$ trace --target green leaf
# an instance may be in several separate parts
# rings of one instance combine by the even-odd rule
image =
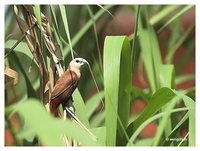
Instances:
[[[62,52],[63,48],[61,40],[61,36],[59,30],[58,24],[56,16],[56,11],[55,13],[54,5],[50,5],[50,9],[51,13],[53,26],[53,30],[55,34],[55,38],[61,49]]]
[[[141,54],[144,64],[147,75],[148,81],[150,85],[151,91],[154,92],[158,89],[159,75],[159,67],[162,63],[160,51],[157,37],[155,32],[151,24],[148,21],[147,10],[145,7],[144,11],[141,11],[140,14],[138,32],[140,33],[139,36],[139,41],[141,49]]]
[[[21,42],[16,46],[17,47],[13,50],[16,51],[20,52],[26,55],[31,59],[33,58],[32,53],[30,52],[28,47],[26,43],[25,42]],[[6,41],[5,46],[6,50],[7,49],[14,47],[12,46],[18,41],[14,39],[10,39]]]
[[[179,63],[178,64],[176,71],[177,75],[181,74],[185,67],[185,65],[186,67],[191,60],[195,61],[192,59],[195,58],[195,40],[197,39],[193,38],[195,37],[191,38],[193,36],[191,34],[191,37],[189,35],[187,39],[187,40],[184,41],[184,44],[186,44],[182,47],[186,47],[184,46],[187,45],[187,51],[184,52],[182,58],[181,58]],[[195,65],[194,65],[192,65],[192,69],[194,66],[195,69]],[[194,72],[193,73],[194,75]]]
[[[171,63],[173,61],[175,54],[174,56],[175,53],[178,49],[185,41],[185,39],[186,41],[188,37],[194,28],[194,24],[190,26],[188,30],[184,33],[178,41],[172,46],[171,47],[168,51],[169,52],[166,57],[166,59],[167,63]]]
[[[74,47],[84,35],[90,28],[93,24],[93,22],[91,18],[77,33],[72,39],[71,44],[72,42],[72,47]],[[103,9],[100,9],[94,16],[94,21],[98,20],[105,12]],[[67,54],[68,56],[69,50],[71,48],[67,47],[65,49],[64,47],[63,54],[64,58],[66,58]],[[103,8],[108,9],[109,9],[114,6],[111,5],[108,5]]]
[[[166,116],[164,115],[168,113],[166,112],[163,112],[159,113],[153,116],[148,119],[138,127],[138,128],[133,134],[130,139],[131,142],[134,142],[135,141],[137,137],[140,133],[145,127],[146,126],[150,123],[156,120],[157,119],[162,118],[160,117]],[[169,112],[171,113],[179,112],[187,110],[187,108],[177,108],[179,109],[174,109]],[[152,142],[153,144],[153,139]],[[149,146],[151,145],[150,143]]]
[[[163,117],[160,121],[158,126],[157,129],[156,136],[155,134],[154,140],[152,145],[154,146],[158,146],[159,143],[161,139],[163,132],[165,132],[165,136],[169,135],[171,131],[172,127],[171,123],[172,125],[172,122],[170,116],[171,116],[171,112],[170,112],[175,106],[178,100],[177,101],[177,97],[176,97],[166,106],[164,106],[163,111],[166,112],[165,116],[163,116]]]
[[[181,120],[181,121],[178,122],[178,123],[173,129],[170,134],[166,137],[160,145],[161,146],[169,146],[172,142],[167,139],[166,138],[175,138],[178,131],[179,128],[180,130],[180,128],[189,117],[188,114],[189,116],[188,111]]]
[[[34,12],[40,27],[42,26],[41,18],[41,14],[40,5],[35,5],[34,8]]]
[[[195,75],[193,74],[189,74],[185,75],[186,74],[178,76],[175,78],[175,81],[176,85],[182,83],[192,80],[196,79],[195,78]]]
[[[63,5],[59,5],[59,7],[61,14],[62,19],[64,24],[65,30],[68,40],[71,52],[72,59],[74,59],[73,49],[72,48],[72,44],[70,36],[69,28],[67,18],[67,14],[65,8],[65,6]]]
[[[33,59],[32,53],[30,52],[28,47],[26,43],[24,42],[20,42],[16,47],[12,53],[5,59],[10,61],[10,64],[12,67],[17,69],[20,70],[24,77],[26,84],[27,88],[24,88],[26,89],[22,91],[25,93],[27,89],[28,95],[29,96],[35,97],[36,95],[36,94],[35,90],[39,88],[39,84],[40,84],[37,72],[37,67],[35,63]],[[17,41],[18,40],[10,39],[8,40],[7,40],[5,44],[5,48],[8,49],[12,47]],[[28,70],[30,69],[30,65],[32,67],[32,71],[34,71],[34,74],[33,72],[29,73]],[[25,59],[21,60],[19,59],[23,57]],[[22,82],[22,79],[21,81],[18,82]],[[30,62],[32,62],[33,60],[33,63]]]
[[[134,133],[142,123],[143,123],[148,119],[155,113],[158,111],[165,105],[172,100],[175,96],[174,92],[170,89],[166,87],[163,87],[155,92],[151,98],[148,105],[145,109],[139,116],[138,118],[129,125],[127,129],[127,133],[130,134]]]
[[[33,86],[35,85],[38,86],[38,82],[39,80],[36,76],[36,80],[35,78],[34,83],[31,78],[30,80],[30,77],[33,77],[29,75],[27,71],[28,69],[26,70],[24,65],[20,60],[21,57],[19,57],[24,55],[22,55],[18,52],[13,52],[10,57],[12,57],[10,58],[16,61],[16,64],[14,65],[17,65],[19,70],[20,70],[22,74],[24,77],[26,84],[26,88],[25,93],[27,90],[27,95],[28,97],[32,97],[36,98],[37,97],[36,93],[37,95],[36,91]],[[31,83],[33,82],[33,84]],[[24,59],[25,61],[25,58]]]
[[[12,8],[10,4],[9,6],[5,8],[5,42],[10,33],[10,29],[12,29],[14,27],[15,23],[15,17],[13,13],[10,12],[12,12]]]
[[[56,14],[55,10],[54,5],[50,5],[50,9],[52,18],[52,22],[56,30],[55,32],[59,35],[60,38],[60,34],[57,20],[56,15]]]
[[[162,107],[162,111],[166,112],[165,116],[159,121],[159,124],[157,128],[157,132],[154,139],[153,144],[155,146],[157,146],[162,136],[162,135],[164,131],[165,136],[169,134],[171,132],[172,126],[171,115],[170,111],[173,109],[176,104],[176,103],[178,100],[179,99],[175,98],[167,105]],[[175,76],[174,71],[174,66],[172,65],[161,65],[159,71],[160,69],[160,87],[164,87],[173,88],[175,87],[174,76]]]
[[[142,147],[147,146],[148,147],[152,144],[153,138],[145,138],[147,139],[138,140],[135,144],[135,146],[144,146]]]
[[[167,45],[168,49],[168,53],[170,49],[176,42],[177,44],[177,41],[179,41],[178,37],[180,36],[181,32],[181,27],[180,29],[181,23],[181,18],[179,18],[173,22],[169,27],[170,28],[170,32],[172,33],[170,37],[169,36],[168,47]]]
[[[174,78],[175,76],[174,65],[160,65],[160,70],[159,68],[160,72],[159,76],[160,78],[160,87],[164,87],[175,88],[175,82]]]
[[[75,108],[75,113],[81,122],[88,128],[90,127],[88,119],[87,114],[86,106],[85,105],[82,97],[78,89],[76,89],[73,94],[72,97],[73,95],[73,100],[74,100],[73,104]]]
[[[177,13],[169,20],[158,30],[158,33],[162,31],[164,29],[171,23],[175,20],[186,12],[194,6],[195,5],[187,5],[184,7]]]
[[[44,107],[38,102],[39,101],[34,99],[30,99],[25,102],[20,104],[16,104],[13,108],[15,110],[20,113],[21,116],[26,119],[26,121],[30,124],[41,141],[42,145],[53,146],[60,146],[64,145],[63,139],[63,135],[66,134],[67,137],[72,138],[78,141],[83,145],[98,145],[98,142],[94,141],[86,131],[74,123],[69,120],[64,121],[61,119],[57,119],[53,118],[46,112]]]
[[[34,139],[36,135],[34,130],[32,126],[26,121],[26,120],[25,118],[22,129],[20,131],[17,135],[18,138],[22,140],[24,139],[29,142],[33,142],[33,138]]]
[[[132,50],[131,55],[132,59],[131,57],[132,63],[132,70],[133,68],[132,74],[133,72],[132,76],[134,76],[135,71],[136,57],[138,52],[136,48],[138,48],[136,46],[138,38],[137,36],[138,32],[138,24],[139,20],[140,6],[138,6],[140,5],[136,6],[136,10],[137,14],[136,16],[134,30],[135,30],[134,35],[132,46]]]
[[[89,6],[88,4],[87,7],[91,20],[92,18],[94,32],[96,44],[97,46],[98,55],[101,69],[102,69],[102,62],[100,49],[99,44],[98,36],[96,28],[96,25],[93,13],[90,7]],[[100,7],[103,9],[105,8]],[[107,11],[110,13],[108,10]]]
[[[144,111],[145,112],[142,112],[140,116],[128,126],[127,132],[130,132],[127,134],[133,133],[145,122],[156,112],[162,107],[169,102],[176,96],[177,96],[183,100],[188,110],[189,116],[189,144],[190,146],[194,146],[195,144],[195,105],[193,100],[181,92],[171,89],[164,87],[155,92],[151,99],[149,104]],[[180,125],[180,123],[177,124]],[[174,131],[173,129],[172,133]],[[163,101],[160,101],[161,100]]]
[[[91,129],[91,130],[95,135],[96,137],[97,135],[98,141],[99,142],[101,146],[105,146],[106,144],[106,127],[105,126],[103,127],[99,127]]]
[[[159,22],[168,15],[170,14],[179,7],[181,6],[175,5],[170,5],[168,6],[164,6],[164,8],[158,12],[150,19],[150,22],[153,26],[154,25]]]
[[[51,118],[45,110],[43,106],[38,102],[39,101],[34,99],[30,99],[25,102],[20,104],[21,105],[17,104],[14,107],[13,105],[13,109],[20,113],[21,116],[27,121],[29,125],[31,125],[34,130],[39,138],[41,139],[42,144],[47,145],[56,145],[61,146],[59,145],[64,145],[62,141],[60,140],[58,131],[57,133],[56,130],[58,129],[54,126],[53,125],[50,118]]]
[[[85,105],[86,110],[87,112],[87,114],[88,120],[97,108],[99,104],[101,101],[101,99],[102,97],[103,99],[104,94],[103,90],[102,93],[101,91],[99,96],[99,93],[94,94],[89,100],[88,99]],[[100,99],[100,95],[101,97]]]
[[[194,100],[193,100],[189,97],[184,94],[184,93],[174,90],[173,91],[176,95],[182,99],[183,99],[184,103],[188,109],[189,111],[188,110],[189,114],[189,146],[195,146],[195,134],[196,136],[195,131],[196,131],[195,126],[195,104]]]
[[[117,128],[119,131],[119,136],[126,135],[123,130],[127,127],[129,114],[130,102],[130,94],[129,90],[131,86],[131,53],[130,49],[131,50],[128,38],[124,36],[107,36],[105,40],[104,47],[104,83],[105,99],[106,109],[105,107],[106,115],[106,145],[111,146],[116,146]],[[127,136],[126,139],[128,139]]]
[[[96,114],[92,117],[90,121],[91,127],[98,127],[102,125],[103,123],[104,125],[105,115],[105,110],[103,110],[103,111]]]

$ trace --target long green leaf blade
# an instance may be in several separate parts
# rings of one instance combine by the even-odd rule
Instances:
[[[164,29],[171,23],[175,20],[186,12],[194,6],[192,5],[187,5],[177,13],[176,14],[175,16],[174,16],[161,27],[158,31],[158,33],[162,31]]]
[[[196,136],[195,131],[196,131],[195,126],[195,104],[194,100],[193,100],[189,97],[184,94],[183,92],[178,92],[180,91],[173,90],[174,93],[178,96],[183,99],[184,103],[188,109],[189,111],[188,110],[189,114],[189,146],[195,146],[195,134]]]
[[[76,89],[73,94],[72,96],[73,96],[74,103],[73,103],[76,110],[75,109],[75,113],[79,119],[85,126],[89,128],[90,127],[89,122],[87,116],[86,106],[85,105],[82,97],[78,89]]]
[[[120,135],[123,135],[122,129],[127,127],[128,122],[129,111],[130,99],[130,92],[128,92],[129,87],[130,89],[131,79],[131,58],[130,60],[131,55],[130,46],[128,38],[124,36],[109,36],[105,38],[104,51],[104,81],[105,89],[106,115],[106,143],[108,146],[112,146],[116,145],[117,129],[118,128]],[[123,128],[122,125],[118,126],[117,121],[120,124],[123,124]]]
[[[42,27],[41,16],[41,14],[40,5],[35,5],[34,8],[34,12],[40,27]]]
[[[90,28],[93,24],[93,21],[90,19],[77,33],[72,39],[71,43],[72,45],[73,48],[78,42]],[[98,11],[94,16],[94,21],[98,20],[105,12],[105,10],[102,10],[102,9]],[[70,49],[68,48],[70,47],[66,47],[66,49],[65,47],[63,53],[64,59],[68,54]],[[112,5],[108,5],[103,8],[108,9],[114,6],[112,6]]]
[[[153,116],[147,120],[142,124],[141,124],[138,128],[133,134],[130,139],[131,142],[134,142],[136,138],[143,129],[144,127],[145,129],[145,125],[146,126],[153,121],[165,115],[166,113],[167,112],[162,112],[160,113],[159,113]],[[177,108],[179,109],[174,109],[170,111],[172,113],[179,112],[187,110],[187,108]]]
[[[69,28],[67,18],[67,14],[65,8],[65,6],[63,5],[59,5],[60,10],[62,19],[64,24],[65,30],[68,40],[71,52],[72,59],[74,59],[73,49],[72,48],[72,44],[70,36]]]
[[[134,133],[140,125],[153,115],[155,113],[160,110],[163,106],[172,100],[175,96],[174,92],[170,89],[166,87],[163,87],[155,92],[151,98],[149,104],[137,119],[130,124],[127,129],[127,132],[130,134]],[[163,101],[160,101],[161,100]]]

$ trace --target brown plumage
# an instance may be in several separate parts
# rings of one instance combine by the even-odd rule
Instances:
[[[51,96],[50,109],[51,113],[55,113],[58,106],[58,105],[64,101],[68,101],[71,97],[72,94],[76,88],[78,84],[79,78],[76,73],[70,70],[67,70],[58,80],[55,85],[51,94]]]
[[[50,108],[50,112],[53,114],[57,112],[56,111],[58,107],[61,103],[68,103],[70,99],[71,102],[72,100],[72,94],[76,88],[78,84],[80,77],[80,69],[83,65],[88,62],[87,61],[81,58],[75,58],[70,62],[68,70],[64,72],[62,76],[58,79],[55,85],[51,94]]]

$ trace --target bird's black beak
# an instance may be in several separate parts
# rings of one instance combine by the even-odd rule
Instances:
[[[82,59],[82,63],[85,64],[89,65],[89,63],[84,59]]]

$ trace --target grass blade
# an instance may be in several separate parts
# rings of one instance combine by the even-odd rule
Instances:
[[[175,80],[176,85],[182,83],[192,80],[196,79],[195,78],[195,75],[193,74],[189,74],[185,75],[177,76]]]
[[[171,6],[167,6],[160,11],[158,12],[153,16],[149,19],[149,23],[153,26],[158,23],[159,23],[159,21],[163,19],[165,17],[171,13],[173,13],[171,12],[175,10],[179,7],[181,6],[169,5]],[[129,35],[129,36],[131,40],[133,38],[133,34]]]
[[[131,51],[132,55],[131,53],[132,59],[131,57],[132,63],[132,67],[133,71],[132,74],[134,77],[134,73],[136,61],[137,52],[136,45],[137,41],[138,27],[139,15],[140,11],[140,7],[138,4],[136,11],[137,12],[136,17],[135,23],[134,28],[135,26],[134,36],[132,46],[132,53]]]
[[[174,138],[176,135],[178,130],[181,126],[189,117],[188,114],[189,116],[188,111],[181,120],[181,121],[178,122],[178,123],[171,132],[166,138],[164,138],[163,142],[160,144],[158,145],[163,146],[170,146],[171,142],[167,139],[172,138]]]
[[[195,5],[187,5],[177,13],[176,14],[175,16],[174,16],[163,25],[158,31],[159,34],[162,30],[163,30],[171,23],[175,20],[186,12],[194,6]]]
[[[168,113],[160,120],[159,125],[157,129],[157,131],[153,144],[154,146],[158,144],[161,137],[164,131],[165,136],[167,136],[171,131],[172,127],[172,123],[170,113],[170,109],[171,111],[174,107],[177,100],[178,101],[175,97],[175,101],[170,102],[170,103],[162,108],[162,111],[164,111]],[[160,75],[159,73],[160,81],[160,87],[176,88],[175,87],[175,81],[174,79],[175,75],[174,66],[172,65],[160,65]]]
[[[148,105],[138,118],[130,124],[129,125],[127,129],[128,134],[131,134],[135,132],[139,126],[149,118],[155,113],[160,110],[163,106],[172,100],[175,96],[174,92],[170,89],[166,87],[163,87],[155,92],[151,98]],[[163,101],[160,101],[161,100]]]
[[[167,64],[172,63],[173,59],[175,55],[174,55],[176,51],[183,43],[188,37],[191,32],[194,28],[194,24],[190,26],[188,30],[184,33],[178,41],[178,42],[173,45],[168,52],[167,56],[166,57],[166,62],[169,63]]]
[[[171,112],[170,112],[175,106],[178,100],[176,96],[166,107],[165,105],[163,109],[164,111],[165,113],[166,111],[165,117],[164,115],[162,119],[161,119],[157,128],[157,131],[152,145],[155,146],[157,146],[159,143],[161,139],[163,132],[165,132],[165,136],[169,135],[171,131],[172,127],[171,122],[172,124],[171,120],[170,115],[171,117]]]
[[[144,62],[145,69],[147,74],[148,81],[150,85],[151,91],[154,92],[158,89],[159,79],[159,68],[162,63],[161,58],[159,46],[156,34],[152,26],[148,21],[147,14],[147,10],[145,7],[145,11],[141,11],[140,14],[139,25],[138,29],[140,34],[139,37],[139,41],[141,49],[141,55]]]
[[[107,9],[103,6],[98,4],[98,6],[106,12],[112,17],[113,17],[112,13]]]
[[[72,45],[73,48],[79,41],[83,36],[90,28],[93,24],[92,20],[90,19],[77,33],[72,39],[71,43]],[[99,19],[105,12],[102,8],[101,10],[100,10],[94,15],[94,19],[95,21]],[[67,48],[64,48],[63,54],[64,58],[68,55],[69,51],[69,50],[68,46]],[[113,5],[109,5],[104,7],[106,9],[110,9],[112,6]]]
[[[71,52],[72,59],[74,59],[73,49],[72,48],[72,44],[70,36],[69,28],[67,18],[67,14],[65,8],[65,6],[63,5],[59,5],[59,7],[61,14],[62,19],[64,24],[65,30],[68,40]]]
[[[178,96],[183,99],[184,103],[188,109],[189,111],[188,110],[189,114],[189,146],[195,146],[195,134],[196,136],[195,131],[196,131],[195,126],[195,103],[193,99],[192,101],[192,99],[181,92],[174,90],[172,91]]]
[[[34,8],[34,12],[38,23],[41,29],[42,25],[41,18],[41,14],[40,5],[35,5]]]
[[[104,75],[105,97],[106,109],[105,107],[106,115],[106,143],[108,146],[112,146],[116,145],[117,132],[117,128],[119,130],[118,134],[121,136],[126,135],[123,131],[127,126],[128,122],[129,111],[130,101],[130,92],[128,92],[128,90],[131,86],[131,58],[130,60],[131,55],[130,46],[128,38],[124,36],[107,36],[105,40],[104,49]],[[128,139],[127,136],[126,139]],[[119,122],[118,124],[116,123]]]
[[[99,59],[101,70],[102,70],[103,63],[102,62],[100,50],[98,38],[96,27],[93,13],[89,6],[87,4],[87,8],[93,23],[93,27],[95,36],[95,39],[97,47],[98,55],[99,55]]]
[[[161,118],[161,117],[165,116],[166,112],[163,112],[159,113],[151,117],[138,127],[138,128],[133,134],[130,139],[131,142],[134,142],[137,137],[140,133],[145,127],[146,126],[150,123],[156,120],[157,119]],[[171,113],[179,112],[187,110],[187,108],[177,108],[179,109],[174,109],[169,112]]]
[[[63,50],[63,46],[61,41],[61,37],[58,26],[58,22],[57,21],[55,9],[53,5],[50,5],[50,9],[52,18],[53,28],[54,34],[55,32],[55,37],[61,49],[61,52]]]
[[[179,7],[181,6],[175,5],[170,5],[168,6],[164,6],[164,8],[153,16],[150,20],[150,24],[153,25],[154,25],[159,22],[168,15],[170,14]]]

